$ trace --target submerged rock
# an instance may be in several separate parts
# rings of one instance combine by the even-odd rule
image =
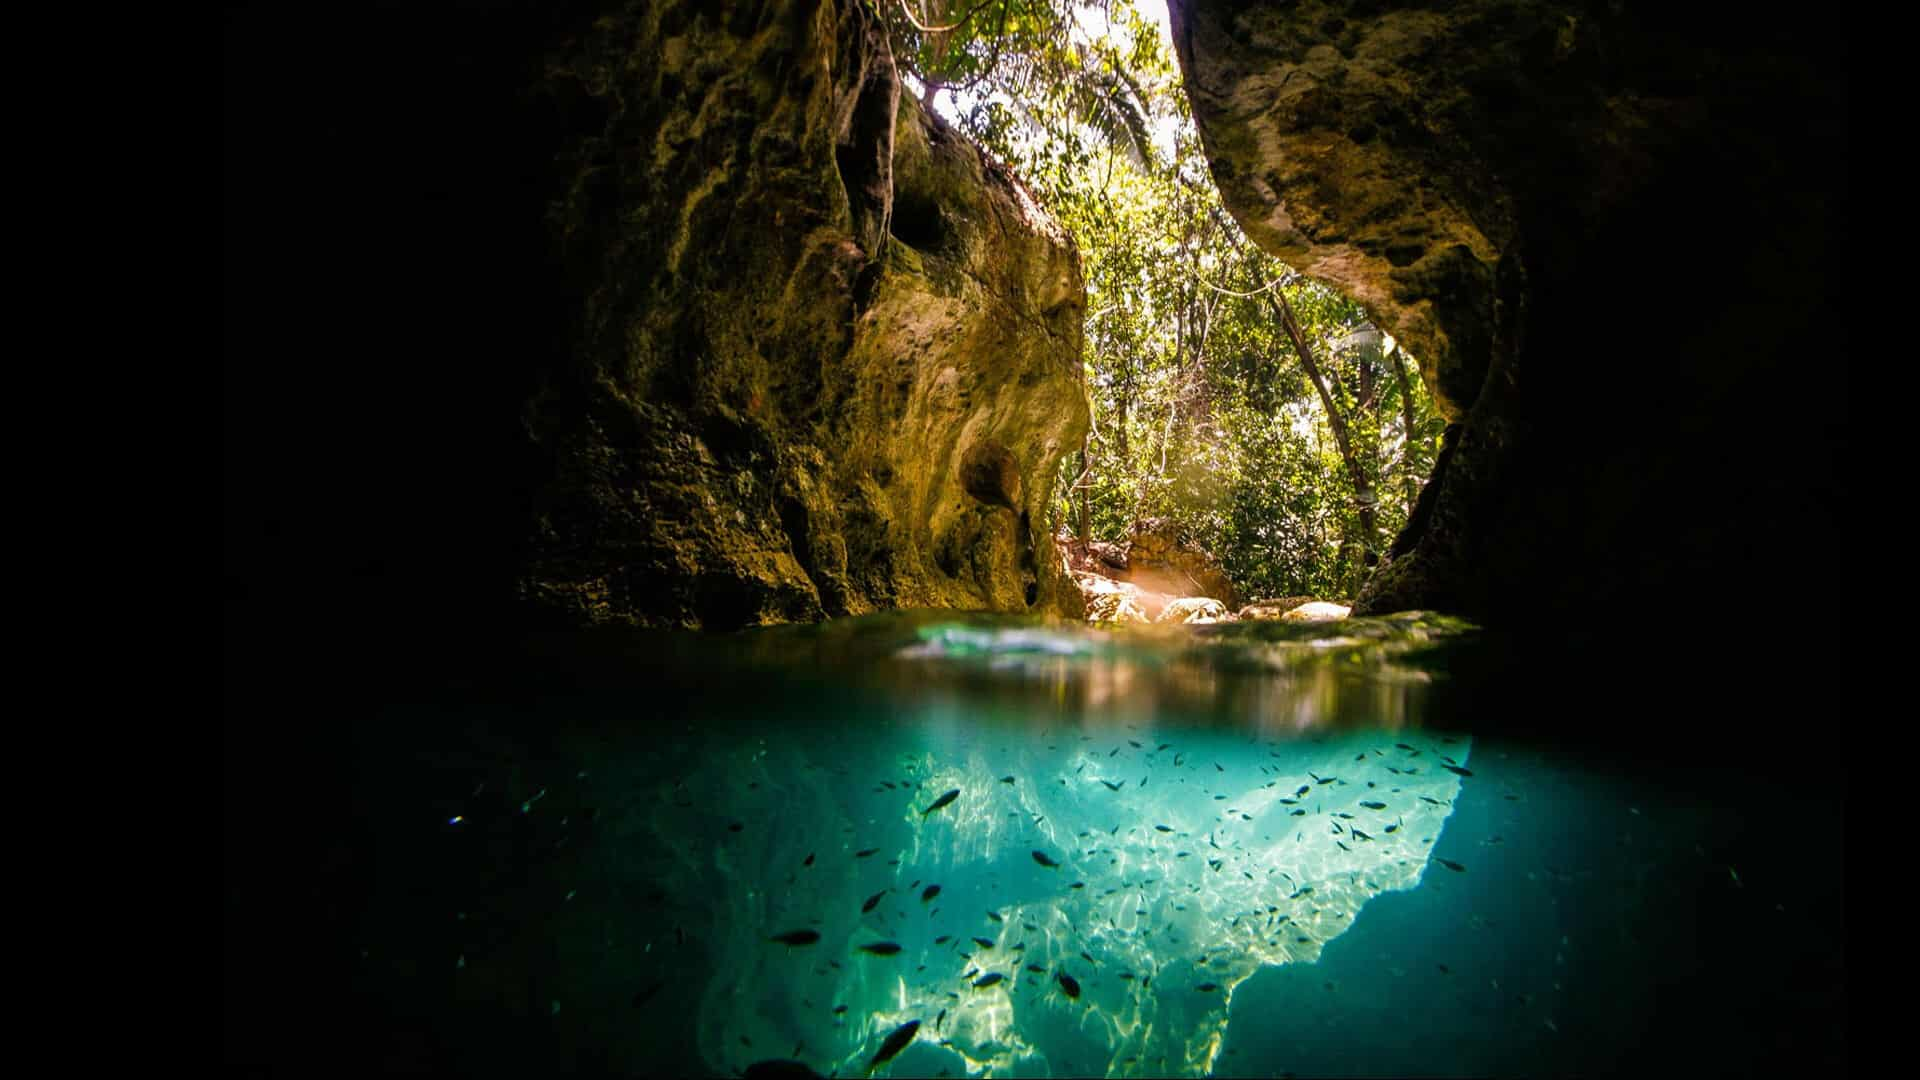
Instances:
[[[569,336],[524,414],[542,465],[520,594],[563,622],[730,627],[913,606],[1081,613],[1080,599],[1054,557],[1044,520],[1056,465],[1089,424],[1079,376],[1084,290],[1075,246],[1012,174],[901,92],[885,35],[866,4],[787,1],[718,14],[690,1],[611,10],[549,56],[541,88],[570,121],[549,221],[568,270]]]
[[[1093,595],[1087,601],[1087,620],[1094,622],[1110,622],[1150,624],[1154,621],[1139,605],[1134,591],[1111,590]]]

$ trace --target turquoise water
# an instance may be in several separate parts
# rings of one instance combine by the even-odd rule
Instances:
[[[1839,845],[1845,788],[1783,806],[1773,781],[1741,772],[1585,753],[1490,726],[1480,687],[1491,646],[1464,623],[1428,616],[1129,634],[946,614],[891,615],[736,635],[617,634],[547,638],[529,645],[511,676],[480,670],[341,716],[350,789],[314,882],[329,898],[331,934],[312,947],[342,982],[327,1011],[337,1052],[376,1072],[447,1068],[475,1074],[734,1075],[793,1060],[822,1075],[865,1075],[890,1035],[917,1021],[910,1043],[872,1071],[900,1076],[1515,1075],[1683,1069],[1738,1074],[1784,1058],[1845,1062]],[[305,1021],[285,1018],[252,1052],[266,1057]]]

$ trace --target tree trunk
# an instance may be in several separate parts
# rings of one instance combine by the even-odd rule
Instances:
[[[1297,323],[1282,290],[1274,287],[1265,294],[1267,302],[1286,333],[1321,399],[1343,461],[1355,490],[1355,501],[1362,528],[1365,558],[1370,564],[1376,550],[1375,536],[1376,530],[1375,499],[1370,479],[1360,465],[1352,447],[1346,418],[1342,416],[1328,388],[1320,368]]]
[[[1091,434],[1083,438],[1083,444],[1079,456],[1080,474],[1076,485],[1078,489],[1078,512],[1077,535],[1083,551],[1088,549],[1090,541],[1090,521],[1089,498],[1090,476],[1089,450]]]
[[[1402,460],[1403,481],[1405,488],[1409,519],[1417,497],[1417,484],[1413,452],[1416,442],[1414,408],[1409,379],[1399,348],[1395,348],[1389,354],[1397,380],[1401,397],[1405,430]]]

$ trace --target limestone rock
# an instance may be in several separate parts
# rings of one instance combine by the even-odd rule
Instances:
[[[1350,616],[1352,609],[1348,606],[1322,601],[1311,601],[1288,610],[1280,616],[1282,621],[1299,622],[1314,622],[1344,619]]]
[[[1315,598],[1310,596],[1297,596],[1256,601],[1241,608],[1237,614],[1238,619],[1244,620],[1279,619],[1288,612],[1305,604],[1315,602]]]
[[[1167,519],[1149,518],[1138,523],[1130,534],[1124,570],[1117,576],[1141,586],[1143,590],[1164,594],[1169,597],[1200,596],[1216,598],[1229,610],[1236,605],[1235,587],[1215,558],[1180,535],[1177,525]]]
[[[1093,622],[1110,622],[1150,624],[1154,621],[1138,604],[1130,593],[1116,590],[1097,594],[1087,601],[1087,619]]]
[[[610,7],[548,57],[541,89],[570,123],[548,221],[566,267],[570,334],[524,414],[542,465],[532,508],[536,522],[520,584],[523,599],[567,622],[729,627],[910,606],[1081,613],[1079,594],[1062,572],[1043,522],[1057,464],[1089,424],[1079,380],[1084,292],[1076,247],[1016,179],[901,91],[886,39],[868,6],[855,0],[792,0],[723,6],[692,0]]]
[[[1185,597],[1171,600],[1163,609],[1155,621],[1164,623],[1205,624],[1226,621],[1234,621],[1235,617],[1221,601],[1208,597]]]
[[[1847,323],[1831,268],[1846,266],[1848,29],[1840,19],[1779,20],[1730,4],[1682,5],[1653,18],[1636,6],[1529,0],[1470,0],[1442,5],[1377,0],[1171,0],[1172,34],[1211,169],[1232,214],[1261,247],[1357,299],[1415,357],[1449,427],[1436,469],[1402,535],[1356,601],[1360,612],[1432,607],[1490,618],[1557,613],[1586,620],[1626,595],[1686,593],[1694,602],[1754,606],[1753,580],[1838,548],[1847,379],[1821,373],[1819,358],[1844,354]],[[1758,417],[1807,417],[1808,437],[1771,444],[1753,433]]]

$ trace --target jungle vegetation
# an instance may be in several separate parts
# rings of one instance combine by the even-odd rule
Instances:
[[[1350,598],[1406,520],[1433,462],[1442,429],[1413,359],[1370,323],[1362,307],[1267,255],[1249,241],[1220,202],[1193,122],[1159,0],[870,0],[890,26],[896,58],[913,93],[1010,166],[1078,240],[1087,281],[1085,380],[1094,425],[1082,451],[1067,458],[1056,485],[1052,525],[1082,540],[1123,540],[1139,522],[1160,518],[1218,558],[1244,597]]]

